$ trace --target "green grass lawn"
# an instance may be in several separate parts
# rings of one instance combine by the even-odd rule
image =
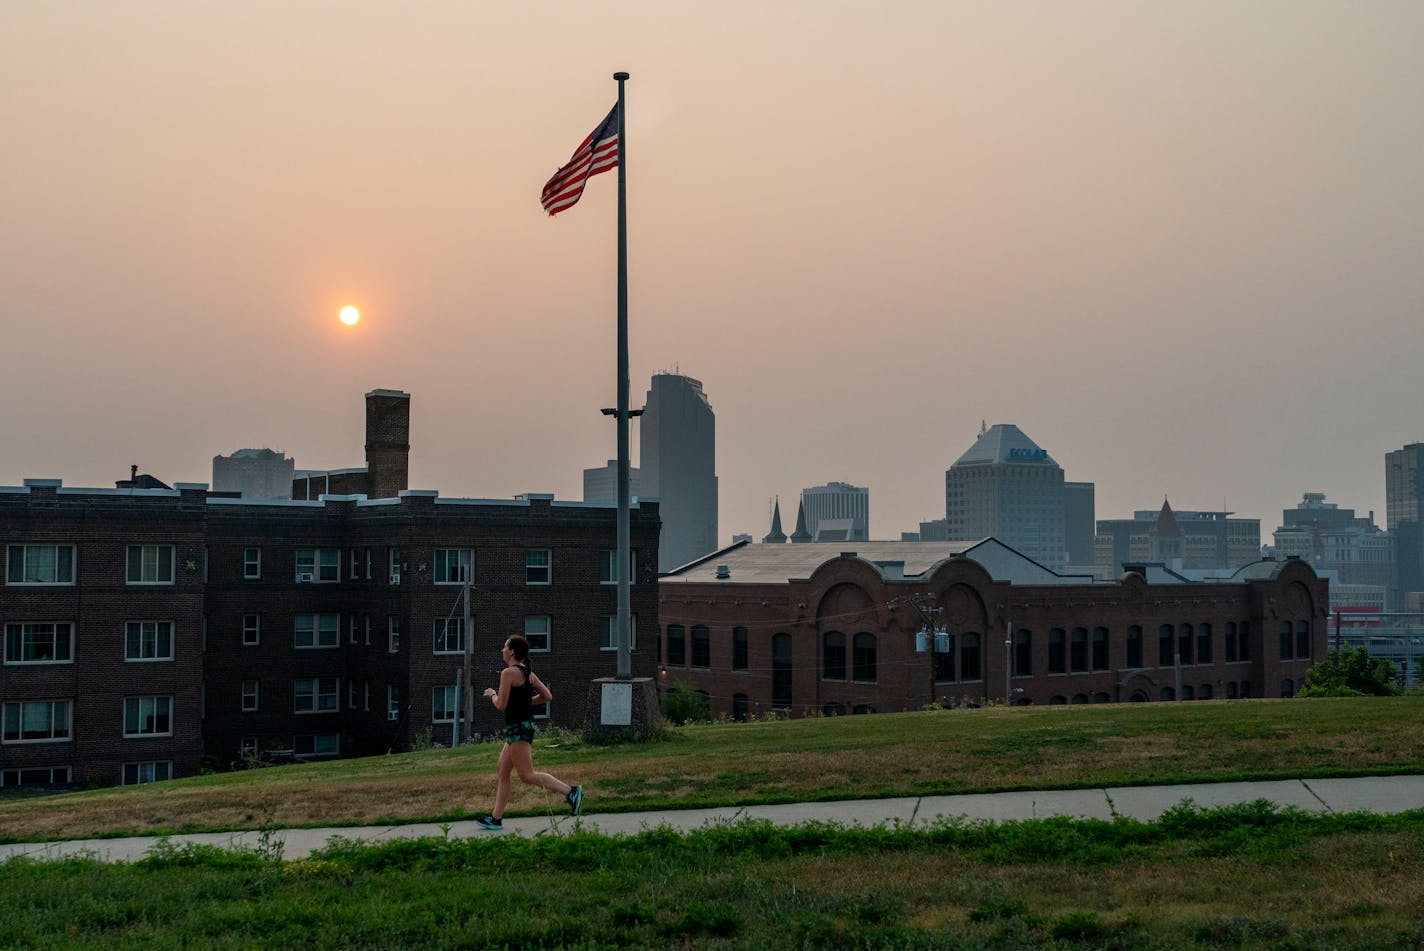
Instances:
[[[1424,772],[1424,694],[1392,698],[1214,701],[1186,703],[978,709],[685,727],[669,731],[666,740],[640,745],[591,745],[562,734],[536,741],[535,766],[586,787],[588,811],[600,812],[991,791]],[[0,840],[41,840],[119,834],[459,819],[487,810],[492,798],[497,744],[228,773],[142,786],[38,797],[0,798]],[[510,814],[539,814],[550,806],[550,793],[517,786]]]

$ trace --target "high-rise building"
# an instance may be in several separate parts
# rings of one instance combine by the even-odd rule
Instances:
[[[844,482],[832,482],[825,485],[810,487],[802,490],[801,497],[806,519],[806,528],[814,541],[861,541],[869,539],[868,522],[868,488],[855,486]]]
[[[1302,501],[1295,508],[1283,510],[1282,526],[1273,533],[1275,557],[1295,556],[1309,562],[1318,573],[1333,572],[1340,584],[1334,587],[1373,586],[1382,589],[1395,587],[1397,571],[1392,536],[1375,525],[1373,511],[1366,517],[1357,517],[1354,510],[1326,502],[1324,493],[1305,493]]]
[[[617,460],[609,460],[604,467],[583,469],[583,498],[584,502],[617,503]],[[641,496],[640,470],[636,467],[629,467],[629,488],[630,498]]]
[[[1411,592],[1424,591],[1424,443],[1413,443],[1386,454],[1386,526],[1395,540],[1397,596],[1402,600]]]
[[[244,499],[291,499],[295,460],[287,458],[284,453],[268,449],[240,449],[228,456],[217,455],[213,458],[212,471],[213,490],[219,492],[240,492]]]
[[[1095,508],[1095,484],[1090,482],[1065,482],[1063,491],[1064,505],[1064,532],[1067,563],[1073,566],[1092,566],[1095,560],[1094,548],[1096,515]]]
[[[718,483],[715,471],[715,416],[699,381],[677,373],[654,374],[639,425],[641,489],[644,496],[659,499],[662,528],[659,552],[659,571],[671,570],[716,550],[718,534]]]
[[[982,429],[974,444],[946,471],[946,517],[950,539],[970,541],[992,536],[1046,567],[1057,569],[1066,565],[1063,468],[1014,424],[998,424]]]
[[[1260,519],[1234,518],[1227,511],[1174,511],[1165,499],[1160,510],[1136,510],[1132,519],[1098,519],[1095,546],[1095,569],[1100,576],[1113,577],[1122,572],[1126,564],[1149,562],[1173,563],[1185,569],[1233,569],[1260,559]]]

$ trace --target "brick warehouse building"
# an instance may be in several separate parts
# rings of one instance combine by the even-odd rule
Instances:
[[[929,702],[1043,704],[1292,696],[1311,663],[1325,653],[1328,587],[1304,561],[1256,562],[1219,581],[1191,582],[1156,565],[1137,565],[1113,583],[1057,574],[992,539],[981,542],[859,542],[849,551],[841,544],[739,544],[660,579],[659,683],[689,685],[709,696],[714,714],[739,718],[775,710],[796,716],[919,709]],[[923,633],[927,624],[941,629],[933,654]]]
[[[0,534],[7,558],[0,613],[6,639],[0,674],[0,784],[135,783],[196,773],[204,763],[224,769],[256,751],[303,757],[405,750],[422,738],[449,744],[454,730],[454,684],[464,662],[462,584],[467,573],[472,583],[473,684],[494,684],[500,665],[498,646],[510,632],[530,635],[535,667],[557,695],[546,715],[555,723],[579,724],[591,680],[613,672],[615,511],[606,504],[556,501],[533,493],[508,501],[439,498],[438,492],[397,489],[393,498],[330,494],[314,500],[246,500],[187,483],[170,488],[68,489],[55,480],[27,480],[23,487],[0,489]],[[656,631],[657,505],[646,501],[632,510],[634,619]],[[390,390],[368,393],[368,465],[343,474],[365,473],[376,486],[394,469],[404,480],[405,458],[373,451],[372,404],[394,406],[408,416],[408,396]],[[501,715],[487,704],[474,704],[474,730],[490,733]],[[655,661],[634,643],[633,674],[651,677]],[[402,432],[384,441],[405,448]]]

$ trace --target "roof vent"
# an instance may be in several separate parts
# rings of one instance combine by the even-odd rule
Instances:
[[[726,579],[730,578],[730,569],[726,563],[716,565],[716,571],[715,575],[717,579]]]

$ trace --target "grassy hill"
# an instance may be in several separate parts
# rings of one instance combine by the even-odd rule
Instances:
[[[688,727],[671,730],[666,740],[644,745],[589,746],[569,734],[536,741],[536,766],[586,787],[588,812],[599,812],[1010,790],[1424,772],[1424,694],[1393,698],[1217,701],[1188,703],[962,710]],[[120,834],[454,820],[489,809],[498,744],[481,744],[465,748],[244,771],[143,786],[56,795],[0,798],[0,841],[40,840]],[[548,793],[516,786],[510,814],[536,814],[559,805]]]

